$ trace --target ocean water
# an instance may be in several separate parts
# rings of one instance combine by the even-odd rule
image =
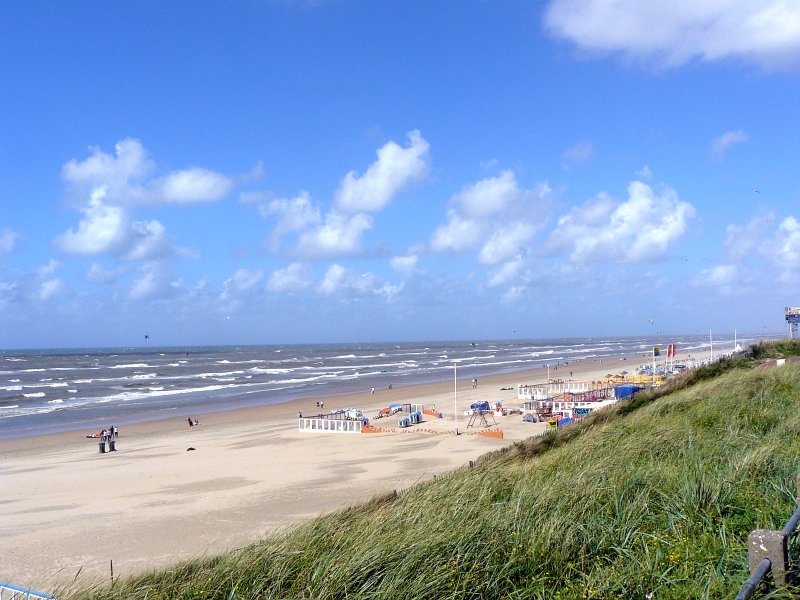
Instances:
[[[218,347],[89,349],[0,351],[0,439],[74,430],[89,432],[105,427],[171,417],[181,417],[250,406],[281,403],[295,398],[318,397],[369,390],[453,379],[453,365],[457,364],[459,380],[568,362],[627,357],[633,367],[643,363],[654,345],[677,344],[679,353],[707,351],[711,342],[707,336],[673,336],[669,338],[635,337],[437,342]],[[715,350],[733,349],[733,335],[713,338]],[[741,344],[755,342],[755,338],[738,338]]]

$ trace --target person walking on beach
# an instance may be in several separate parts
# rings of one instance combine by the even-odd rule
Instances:
[[[188,421],[189,429],[191,430],[192,429],[194,424],[190,416],[188,419]]]

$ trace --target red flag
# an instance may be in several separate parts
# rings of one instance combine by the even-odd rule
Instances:
[[[670,357],[675,357],[676,355],[676,345],[674,344],[669,344],[668,347],[668,351],[667,356]]]

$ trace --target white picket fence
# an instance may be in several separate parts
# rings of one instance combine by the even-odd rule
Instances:
[[[362,420],[329,419],[316,417],[300,417],[298,420],[299,432],[329,433],[361,433],[362,427]]]

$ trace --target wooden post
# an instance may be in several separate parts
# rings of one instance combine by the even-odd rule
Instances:
[[[748,537],[748,561],[750,573],[754,572],[764,558],[770,559],[771,571],[774,583],[778,588],[787,586],[788,552],[787,535],[781,531],[760,529],[752,531]]]

